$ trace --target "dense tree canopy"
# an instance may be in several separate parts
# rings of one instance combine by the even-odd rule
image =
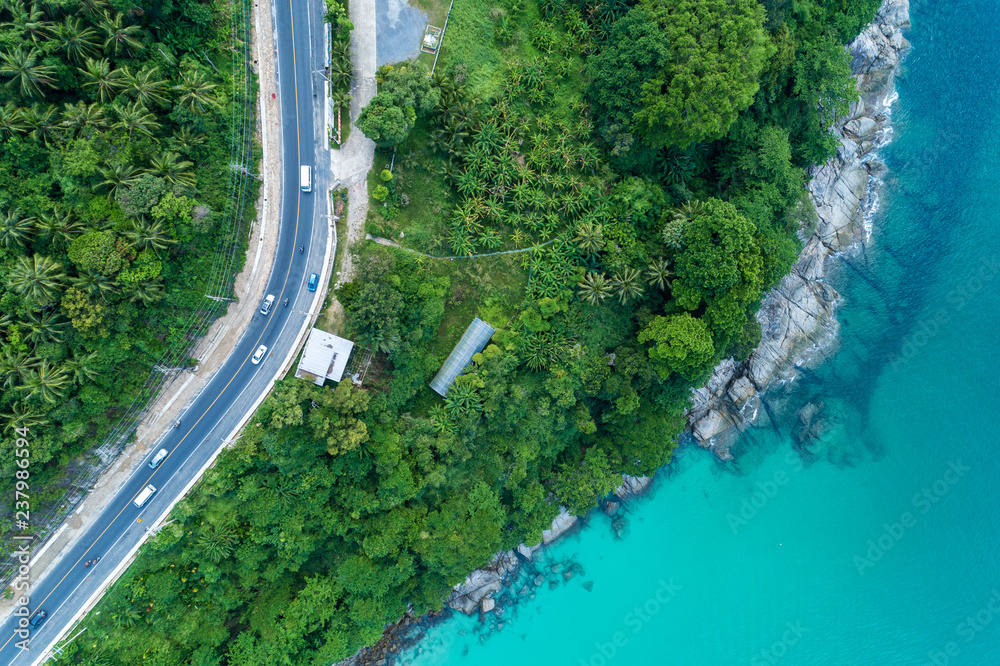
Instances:
[[[88,637],[68,647],[68,660],[107,657],[114,663],[329,664],[372,642],[405,611],[439,608],[453,586],[500,550],[538,541],[562,507],[581,514],[612,492],[625,474],[648,475],[671,460],[693,387],[726,355],[744,359],[761,336],[754,312],[763,293],[788,271],[811,213],[804,191],[807,166],[832,154],[827,120],[854,95],[842,45],[874,11],[874,0],[766,0],[655,0],[586,4],[582,0],[500,1],[499,5],[460,4],[433,79],[413,64],[381,71],[379,92],[358,123],[368,136],[396,151],[393,172],[381,178],[367,224],[422,254],[367,243],[353,248],[357,276],[336,294],[346,310],[345,334],[373,359],[362,389],[344,380],[336,389],[283,380],[197,492],[174,510],[173,519],[89,621]],[[498,329],[442,398],[426,386],[474,315]],[[60,293],[70,267],[26,254],[15,265],[21,289],[43,299]],[[147,227],[145,243],[119,272],[169,270],[175,247]],[[166,196],[191,196],[172,187],[148,212],[152,222],[183,229],[191,211]],[[86,362],[84,358],[52,375],[52,367],[38,366],[29,384],[40,402]],[[123,189],[117,208],[146,209],[148,184],[121,181],[110,168],[104,178]],[[80,245],[80,261],[112,262],[119,246],[96,238]],[[16,245],[20,222],[12,217],[0,229]],[[93,308],[74,310],[81,326],[102,315]],[[21,359],[14,350],[0,361],[15,369]],[[72,288],[100,293],[100,279]]]

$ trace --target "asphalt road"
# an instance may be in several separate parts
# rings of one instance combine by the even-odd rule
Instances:
[[[165,447],[170,454],[155,470],[144,464],[125,482],[91,528],[28,590],[32,615],[43,609],[48,615],[38,627],[30,627],[28,650],[20,649],[17,616],[0,625],[0,665],[37,663],[114,571],[146,536],[147,527],[172,504],[218,450],[227,436],[262,394],[269,390],[278,364],[289,354],[315,296],[306,286],[310,273],[321,273],[328,237],[324,194],[331,175],[318,107],[324,93],[317,71],[323,68],[323,28],[320,2],[313,0],[276,0],[273,7],[282,131],[282,202],[279,238],[266,293],[276,296],[269,316],[257,313],[228,360],[182,415],[179,428],[170,430],[148,456]],[[302,193],[299,184],[299,165],[313,165],[312,193]],[[150,483],[158,489],[140,509],[132,501]],[[251,357],[260,344],[269,348],[259,365],[252,364]],[[271,90],[273,82],[260,81],[261,90]],[[99,557],[100,561],[85,568],[84,563]]]

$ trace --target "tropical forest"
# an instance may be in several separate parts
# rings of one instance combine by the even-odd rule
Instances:
[[[368,234],[392,243],[361,242],[351,249],[358,274],[335,293],[346,312],[345,333],[375,358],[363,385],[315,386],[293,378],[280,381],[236,444],[226,452],[90,617],[87,639],[68,646],[66,655],[79,664],[325,665],[350,656],[404,616],[442,610],[451,588],[502,550],[538,542],[561,508],[581,516],[621,484],[623,475],[649,475],[671,461],[692,393],[722,358],[745,359],[762,339],[756,313],[763,295],[789,271],[815,215],[805,190],[810,167],[831,158],[839,144],[828,128],[857,96],[845,46],[876,13],[875,0],[457,0],[439,61],[419,59],[379,69],[377,94],[355,124],[378,148],[369,181]],[[31,29],[13,14],[0,74],[8,77],[3,168],[19,174],[4,181],[5,357],[5,410],[49,422],[53,456],[111,415],[101,396],[132,389],[127,373],[104,371],[169,342],[174,319],[201,294],[178,274],[202,275],[223,193],[210,175],[221,173],[222,147],[213,145],[223,82],[176,34],[182,25],[81,7],[44,19],[54,37],[31,46]],[[442,398],[427,386],[476,315],[497,330]],[[92,45],[59,37],[72,25],[93,32]],[[129,41],[113,39],[109,21],[136,28]],[[178,65],[169,67],[154,40],[169,42]],[[105,95],[100,71],[122,72]]]
[[[32,433],[31,468],[34,511],[39,518],[64,497],[75,479],[101,463],[94,450],[108,439],[128,437],[134,425],[131,418],[169,374],[155,364],[170,363],[174,372],[191,366],[190,347],[224,309],[245,250],[247,221],[253,219],[254,192],[229,165],[249,158],[249,73],[234,54],[234,24],[245,22],[242,8],[192,0],[138,6],[130,2],[82,1],[25,2],[14,0],[0,4],[0,420],[0,466],[5,477],[14,477],[16,430],[26,428]]]

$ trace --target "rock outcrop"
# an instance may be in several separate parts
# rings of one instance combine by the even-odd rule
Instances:
[[[840,138],[840,146],[834,158],[813,170],[808,188],[817,213],[815,230],[806,238],[797,263],[777,288],[765,297],[757,316],[762,326],[762,342],[743,364],[727,358],[716,368],[707,385],[695,390],[688,420],[694,439],[726,460],[730,456],[728,449],[736,433],[756,421],[761,412],[758,394],[774,381],[795,379],[798,366],[829,352],[839,330],[835,312],[842,298],[824,279],[831,257],[849,251],[870,234],[870,218],[877,201],[878,176],[886,169],[874,153],[887,139],[890,107],[895,99],[894,76],[908,43],[901,32],[909,26],[909,0],[885,0],[874,21],[848,46],[860,98],[834,127]]]

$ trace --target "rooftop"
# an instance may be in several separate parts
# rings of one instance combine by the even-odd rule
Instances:
[[[473,356],[484,348],[496,330],[477,316],[467,328],[462,337],[456,345],[435,377],[430,384],[431,388],[442,396],[446,396],[456,377],[462,373],[472,360]]]
[[[320,386],[328,379],[338,382],[342,379],[344,371],[354,345],[351,341],[313,327],[307,341],[295,374],[296,377],[306,379]]]

